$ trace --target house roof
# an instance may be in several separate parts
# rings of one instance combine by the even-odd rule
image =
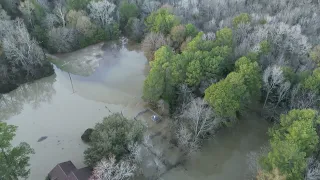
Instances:
[[[87,167],[83,167],[85,168],[78,169],[71,172],[68,176],[68,180],[88,180],[90,178],[91,174],[91,169]]]
[[[76,170],[76,168],[72,162],[70,161],[66,161],[68,162],[59,163],[61,164],[56,165],[53,169],[49,174],[49,178],[52,180],[67,180],[67,177],[69,173],[75,170]]]

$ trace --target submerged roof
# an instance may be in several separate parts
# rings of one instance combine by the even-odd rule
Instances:
[[[71,172],[68,176],[68,180],[88,180],[90,178],[91,174],[91,169],[87,167],[83,167],[85,168],[78,169]]]
[[[87,167],[79,169],[76,168],[74,164],[70,161],[68,161],[66,162],[60,163],[53,168],[49,175],[50,180],[88,180],[91,175],[91,169]]]
[[[67,161],[67,162],[60,163],[53,168],[49,174],[49,178],[52,180],[67,180],[67,178],[68,174],[74,170],[76,170],[76,168],[72,162],[71,161]]]

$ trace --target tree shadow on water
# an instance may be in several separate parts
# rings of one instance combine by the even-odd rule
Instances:
[[[43,78],[30,83],[23,84],[17,89],[6,94],[0,94],[0,121],[5,120],[9,120],[13,116],[20,114],[24,110],[24,105],[28,104],[34,109],[39,108],[42,103],[46,103],[51,102],[53,96],[56,92],[53,85],[56,80],[56,75],[51,75],[53,76]]]

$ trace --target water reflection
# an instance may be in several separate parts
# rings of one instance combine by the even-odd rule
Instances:
[[[56,75],[52,75],[52,76],[40,79],[31,83],[27,83],[20,86],[20,87],[13,91],[7,94],[0,94],[0,120],[7,120],[11,117],[15,115],[20,114],[23,110],[25,104],[30,104],[34,109],[39,108],[42,102],[49,102],[52,100],[52,96],[56,93],[55,88],[54,90],[53,85],[56,80]]]

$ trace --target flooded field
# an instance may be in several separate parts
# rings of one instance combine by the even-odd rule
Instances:
[[[8,94],[3,95],[0,100],[0,120],[18,126],[17,135],[14,140],[14,144],[24,141],[30,144],[36,153],[31,159],[31,171],[30,180],[43,180],[49,171],[58,163],[70,160],[79,168],[83,167],[83,152],[87,146],[81,141],[80,136],[87,128],[92,127],[104,117],[110,114],[109,110],[113,112],[122,112],[125,116],[132,118],[138,113],[145,109],[145,103],[141,100],[143,83],[147,70],[147,61],[142,52],[129,50],[121,45],[109,45],[98,44],[78,51],[66,54],[56,55],[58,59],[53,60],[55,64],[55,75],[24,85]],[[161,179],[168,180],[205,180],[209,179],[220,180],[243,180],[247,169],[246,162],[246,155],[249,151],[256,150],[267,141],[266,134],[267,125],[256,117],[250,117],[240,122],[235,127],[221,131],[213,140],[208,141],[202,150],[182,166],[173,169],[163,175]],[[45,140],[38,142],[39,137],[48,136]],[[160,128],[152,126],[156,129]]]
[[[79,168],[83,167],[83,152],[87,146],[81,141],[80,137],[87,128],[92,127],[104,117],[110,114],[109,110],[113,112],[122,112],[125,116],[133,118],[139,112],[143,110],[142,91],[142,85],[145,78],[145,68],[147,61],[142,52],[129,51],[125,48],[119,48],[111,53],[110,49],[101,50],[102,44],[89,47],[86,49],[63,55],[59,65],[63,70],[55,67],[55,75],[24,85],[1,98],[0,105],[1,110],[0,115],[1,120],[5,121],[10,124],[17,125],[18,127],[17,135],[14,140],[14,144],[24,141],[30,144],[36,153],[31,159],[31,171],[30,180],[43,180],[49,171],[58,163],[70,160]],[[49,137],[41,142],[37,142],[43,136]],[[74,72],[79,71],[77,75],[67,73],[66,71]],[[65,64],[70,62],[72,66]]]

